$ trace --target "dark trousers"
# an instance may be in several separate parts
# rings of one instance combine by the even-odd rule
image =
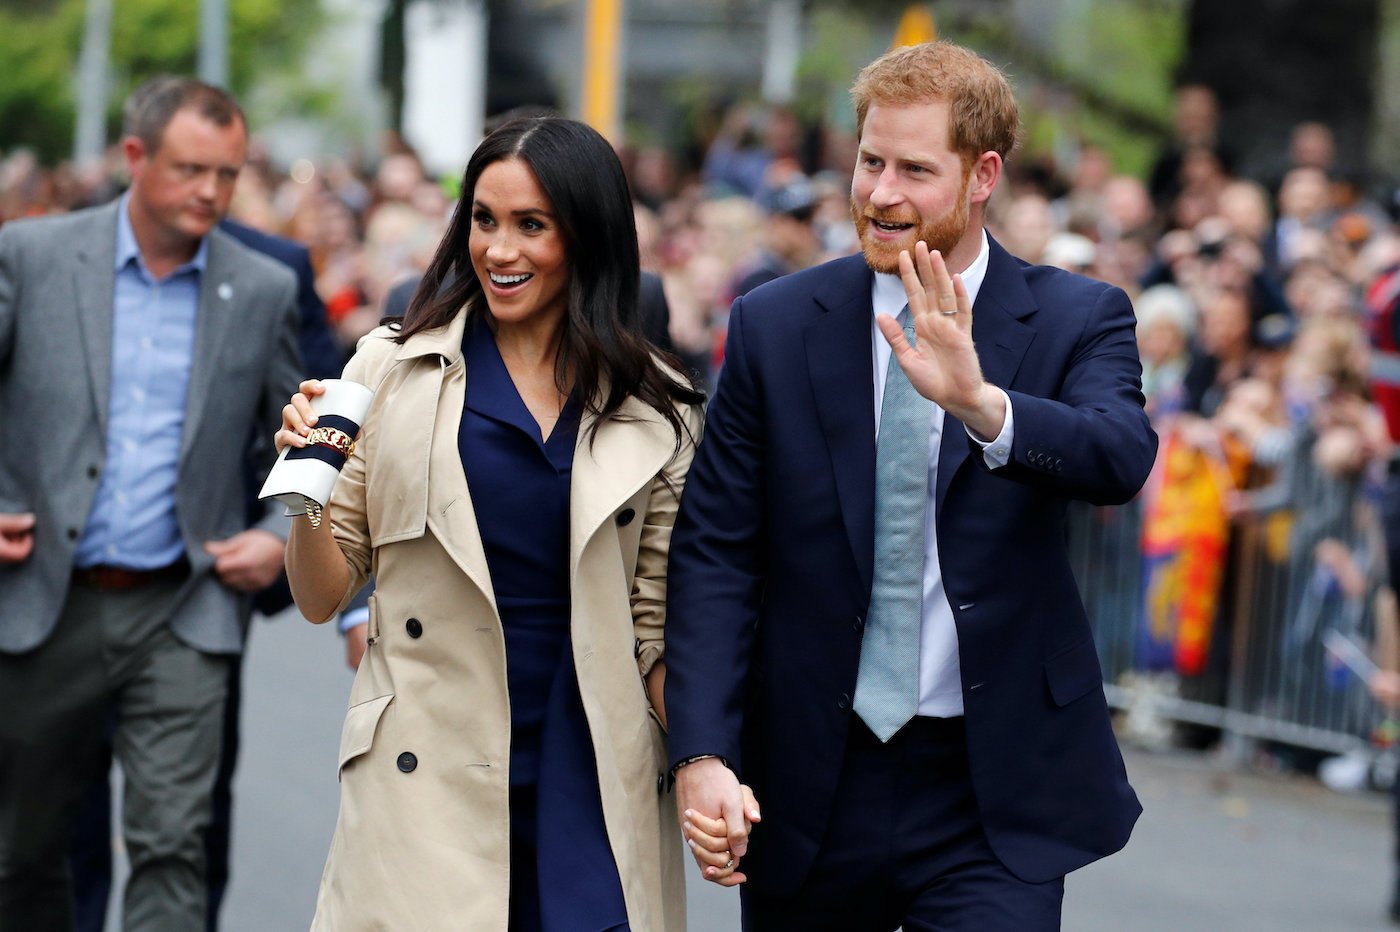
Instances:
[[[227,661],[192,649],[175,638],[166,622],[179,584],[171,582],[129,592],[105,592],[74,585],[52,636],[36,650],[22,655],[0,655],[0,706],[23,712],[0,719],[0,929],[68,930],[75,923],[68,855],[78,806],[105,763],[102,748],[109,741],[127,776],[123,812],[124,832],[131,870],[123,901],[123,927],[129,930],[199,930],[205,911],[203,842],[209,819],[209,793],[216,765]]]
[[[75,904],[74,932],[103,932],[112,885],[113,863],[111,838],[112,822],[112,792],[110,778],[112,739],[116,724],[116,712],[112,709],[98,775],[91,783],[80,806],[70,856]],[[222,744],[212,801],[212,820],[205,837],[207,898],[206,905],[206,932],[217,932],[219,914],[230,876],[232,798],[231,787],[239,749],[242,655],[229,658],[229,676],[227,697],[224,706]]]
[[[1013,876],[994,855],[984,835],[970,779],[963,719],[916,718],[884,745],[854,716],[829,825],[815,864],[795,897],[773,898],[742,888],[743,928],[748,932],[885,932],[901,928],[907,932],[1043,932],[1059,929],[1064,880],[1029,884]],[[752,844],[762,845],[762,826],[756,827]]]

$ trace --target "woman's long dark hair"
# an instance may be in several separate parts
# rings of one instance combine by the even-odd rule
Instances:
[[[615,415],[630,394],[660,413],[675,431],[678,450],[686,429],[675,405],[700,403],[705,397],[688,380],[679,381],[658,364],[654,349],[641,333],[639,304],[640,262],[631,197],[620,162],[610,144],[597,132],[581,122],[546,116],[510,120],[486,137],[470,158],[461,187],[462,195],[443,239],[410,304],[399,343],[417,333],[444,326],[465,308],[465,314],[486,313],[485,296],[469,254],[475,185],[487,166],[500,161],[519,158],[531,171],[548,198],[563,238],[570,271],[567,307],[556,365],[556,384],[564,394],[571,374],[586,409],[598,417],[594,426]],[[680,362],[671,359],[675,372],[683,372]]]

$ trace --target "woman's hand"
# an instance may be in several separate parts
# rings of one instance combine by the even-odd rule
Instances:
[[[709,817],[699,810],[688,808],[682,810],[682,829],[685,841],[695,859],[704,879],[722,886],[734,886],[746,882],[748,876],[738,870],[741,859],[747,851],[747,839],[754,825],[761,820],[757,803],[750,788],[744,784],[737,784],[742,802],[742,814],[735,817],[743,826],[742,830],[731,832],[725,819]],[[681,769],[682,774],[688,769],[709,762],[702,760]],[[736,834],[741,839],[736,846],[735,839]],[[716,760],[715,764],[720,767],[724,765]]]
[[[318,420],[311,406],[311,399],[325,393],[325,388],[319,380],[312,379],[301,382],[299,391],[283,409],[283,425],[273,438],[279,455],[285,447],[303,448],[307,443],[306,436]]]

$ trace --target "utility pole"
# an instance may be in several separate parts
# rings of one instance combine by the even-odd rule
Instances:
[[[624,74],[622,36],[626,0],[585,0],[581,118],[616,145],[621,141],[623,102],[622,78]]]
[[[105,146],[105,123],[112,16],[112,0],[87,0],[84,34],[81,52],[77,93],[77,119],[74,142],[73,161],[78,165],[101,159]]]
[[[224,88],[229,86],[229,54],[228,0],[200,0],[200,26],[198,60],[198,76],[203,81]]]
[[[766,47],[762,83],[763,99],[771,104],[790,104],[796,96],[797,65],[801,49],[801,34],[802,16],[800,0],[771,0],[766,31]]]

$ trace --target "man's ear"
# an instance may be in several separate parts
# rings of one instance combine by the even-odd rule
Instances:
[[[981,153],[973,163],[969,180],[969,199],[972,204],[984,203],[989,199],[999,180],[1003,169],[1003,161],[998,153],[989,150]]]
[[[134,180],[139,174],[149,155],[143,142],[137,137],[133,135],[127,135],[120,143],[125,160],[127,171],[130,178]]]

